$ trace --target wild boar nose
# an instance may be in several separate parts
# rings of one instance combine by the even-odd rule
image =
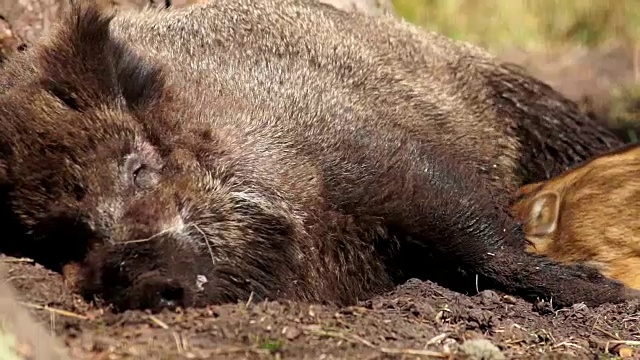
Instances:
[[[180,286],[169,284],[165,284],[162,290],[159,291],[158,296],[158,302],[157,307],[162,308],[166,308],[173,309],[179,306],[183,306],[184,293],[184,289]]]
[[[155,312],[159,312],[165,309],[173,310],[178,307],[185,307],[185,292],[184,288],[178,280],[167,278],[160,278],[156,277],[154,278],[145,280],[143,283],[139,284],[141,290],[137,293],[143,297],[140,302],[143,308],[147,308]]]

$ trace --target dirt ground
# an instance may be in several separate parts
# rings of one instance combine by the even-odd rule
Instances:
[[[13,258],[3,258],[8,280],[20,293],[22,304],[32,309],[37,319],[54,331],[70,348],[72,359],[166,359],[189,358],[236,359],[369,359],[464,358],[475,359],[532,358],[536,359],[595,358],[631,353],[634,358],[640,358],[637,351],[619,342],[629,340],[640,341],[640,305],[638,301],[616,306],[607,305],[594,309],[579,305],[553,312],[547,304],[533,304],[488,290],[472,296],[455,293],[430,282],[411,280],[394,291],[346,308],[287,302],[245,303],[155,314],[137,311],[114,314],[105,308],[88,304],[65,288],[60,275],[46,270],[40,266]]]
[[[632,344],[640,344],[640,301],[615,306],[607,305],[593,309],[580,305],[554,312],[547,303],[534,304],[491,291],[485,291],[469,296],[450,291],[433,283],[411,280],[394,291],[346,308],[286,302],[245,303],[154,314],[137,311],[114,314],[107,307],[87,303],[66,288],[60,275],[24,259],[1,257],[0,261],[7,270],[7,281],[19,291],[21,304],[67,345],[73,359],[166,359],[193,358],[228,359],[390,359],[442,358],[499,359],[507,358],[562,359],[566,358],[591,359],[624,357],[640,359],[640,348],[634,348]],[[0,58],[35,40],[39,34],[51,24],[59,8],[56,0],[0,0]],[[506,57],[525,66],[532,59],[515,52]],[[541,65],[537,70],[541,77],[551,76]],[[574,98],[582,95],[571,94],[572,86],[565,83],[564,88]],[[618,71],[627,71],[621,66],[615,66]],[[581,83],[580,88],[593,89]],[[540,65],[539,57],[533,63]]]

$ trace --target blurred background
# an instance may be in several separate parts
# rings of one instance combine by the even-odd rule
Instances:
[[[640,0],[504,0],[500,1],[464,0],[392,0],[391,3],[396,14],[425,28],[439,32],[456,39],[468,41],[486,48],[503,60],[515,63],[524,67],[533,75],[540,78],[580,104],[589,115],[608,125],[628,141],[637,141],[640,134]]]
[[[360,9],[375,15],[383,11],[388,11],[422,27],[442,33],[452,38],[471,42],[486,48],[504,61],[518,64],[578,103],[590,116],[607,125],[627,141],[635,143],[640,135],[640,0],[445,0],[319,0],[346,9]],[[0,60],[21,47],[32,42],[53,23],[59,11],[70,0],[0,0]],[[175,7],[216,0],[78,0],[83,1],[95,1],[106,7],[119,7],[164,6],[167,2]]]

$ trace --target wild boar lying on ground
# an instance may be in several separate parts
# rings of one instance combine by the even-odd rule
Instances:
[[[389,16],[371,17],[305,0],[218,0],[206,4],[171,10],[122,11],[113,17],[103,15],[93,7],[76,7],[54,32],[7,62],[0,79],[0,184],[4,216],[11,221],[2,233],[4,251],[21,252],[54,269],[76,263],[78,289],[87,296],[100,296],[122,309],[188,306],[253,299],[280,298],[348,304],[386,290],[411,277],[433,279],[457,289],[475,291],[477,274],[480,286],[496,288],[529,298],[553,297],[555,304],[620,302],[639,294],[583,265],[561,265],[524,252],[524,233],[509,213],[509,196],[524,182],[541,180],[620,143],[617,139],[581,114],[574,104],[540,82],[499,63],[479,48],[422,30]]]

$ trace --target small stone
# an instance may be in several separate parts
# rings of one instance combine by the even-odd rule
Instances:
[[[479,294],[481,297],[481,298],[489,300],[495,300],[499,298],[496,292],[491,290],[484,290],[479,293]]]
[[[460,350],[469,356],[472,360],[504,360],[505,356],[504,355],[499,348],[486,339],[475,339],[473,340],[467,340],[460,346]]]
[[[299,337],[302,333],[302,332],[299,328],[295,327],[287,327],[284,334],[288,340],[293,340]]]

